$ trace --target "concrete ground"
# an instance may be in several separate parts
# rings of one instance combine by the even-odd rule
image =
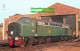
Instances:
[[[51,43],[41,44],[33,46],[20,47],[10,48],[8,44],[8,41],[6,40],[0,40],[0,51],[80,51],[80,42],[78,41],[79,42],[67,41],[59,42]]]

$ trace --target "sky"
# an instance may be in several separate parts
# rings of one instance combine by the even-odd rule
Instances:
[[[80,10],[80,0],[0,0],[0,23],[3,23],[3,20],[6,18],[10,18],[8,17],[16,14],[25,14],[23,15],[28,14],[34,14],[30,12],[32,10],[29,8],[34,7],[39,7],[46,8],[56,3],[60,3],[70,6],[77,8],[79,8]],[[3,4],[5,4],[5,12],[3,12]]]

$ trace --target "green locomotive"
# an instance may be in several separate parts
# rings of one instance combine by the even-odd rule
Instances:
[[[8,41],[10,46],[15,46],[13,45],[18,46],[19,45],[23,47],[23,46],[31,44],[38,44],[51,42],[58,41],[68,40],[72,38],[73,34],[72,35],[72,31],[69,26],[69,25],[64,24],[60,23],[47,21],[46,20],[42,20],[27,18],[27,17],[24,19],[20,20],[17,22],[13,22],[8,25],[8,29],[7,33],[9,37],[8,36]]]

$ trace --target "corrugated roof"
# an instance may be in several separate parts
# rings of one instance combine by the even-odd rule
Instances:
[[[80,10],[79,8],[77,8],[70,6],[60,3],[56,3],[48,7],[53,8],[56,6],[68,7],[67,9],[70,8]],[[47,8],[43,10],[49,9]]]

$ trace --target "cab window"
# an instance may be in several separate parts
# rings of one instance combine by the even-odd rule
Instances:
[[[22,18],[17,21],[17,22],[26,24],[30,24],[30,19],[28,17],[24,17]]]

